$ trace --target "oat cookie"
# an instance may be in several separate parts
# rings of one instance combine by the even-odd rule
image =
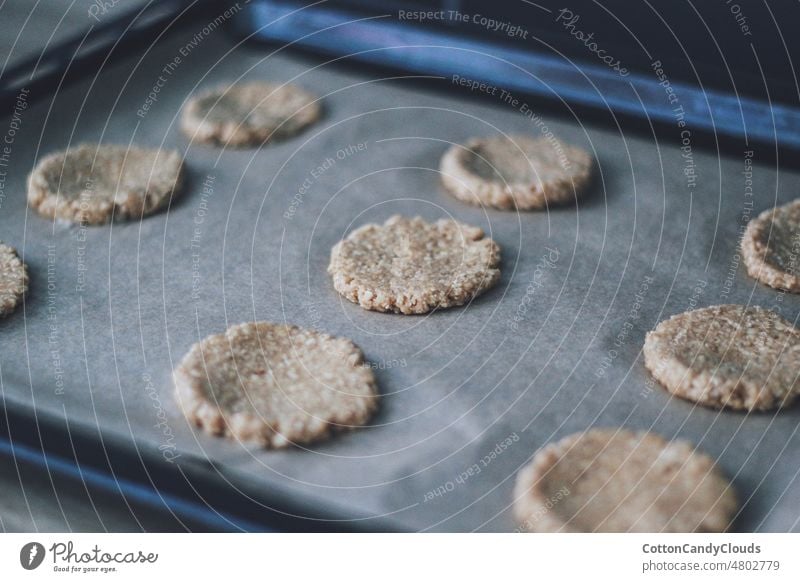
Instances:
[[[652,331],[647,334],[643,351],[646,366],[660,383],[673,394],[715,408],[727,407],[740,410],[767,410],[788,406],[797,396],[800,389],[800,330],[773,312],[762,308],[736,305],[720,305],[682,313],[663,321]]]
[[[0,242],[0,318],[12,313],[28,289],[28,284],[29,280],[26,266],[19,258],[16,252],[13,248]]]
[[[320,118],[321,110],[318,98],[296,86],[255,82],[211,89],[190,99],[182,112],[181,129],[191,139],[210,144],[239,147],[256,146],[268,141],[284,139],[293,136]]]
[[[668,442],[653,433],[611,429],[594,429],[566,437],[539,450],[529,465],[518,473],[514,495],[514,514],[522,530],[536,532],[722,532],[728,528],[737,509],[737,501],[731,485],[717,470],[713,461],[684,441]]]
[[[177,398],[188,419],[212,434],[230,436],[243,441],[256,441],[270,449],[325,439],[331,432],[365,424],[377,406],[378,395],[372,371],[364,365],[362,351],[349,340],[298,327],[262,322],[233,325],[223,334],[209,336],[193,346],[174,372]]]
[[[499,279],[500,247],[491,239],[485,238],[482,229],[445,219],[430,223],[419,217],[411,218],[393,216],[383,224],[367,224],[355,230],[333,247],[328,271],[332,276],[335,289],[347,299],[369,310],[410,314],[422,314],[434,309],[463,305],[496,284]]]
[[[750,221],[741,242],[742,254],[747,271],[750,276],[769,286],[795,293],[800,293],[800,199],[790,203],[763,212],[755,219]]]
[[[589,153],[582,149],[544,138],[535,139],[523,136],[498,136],[486,138],[472,138],[462,146],[454,144],[441,159],[440,168],[443,184],[456,197],[468,203],[503,209],[533,210],[575,201],[589,185],[594,163]]]
[[[178,195],[183,182],[183,164],[181,156],[177,151],[110,145],[83,144],[62,152],[55,153],[43,158],[30,174],[28,180],[28,204],[43,216],[92,225],[107,223],[111,220],[131,220],[153,213],[167,204],[173,195]]]

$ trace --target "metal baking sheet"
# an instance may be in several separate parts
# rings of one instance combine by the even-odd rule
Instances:
[[[220,31],[195,27],[167,37],[141,57],[117,63],[0,123],[0,139],[9,139],[0,207],[1,238],[20,250],[31,272],[31,290],[23,308],[2,322],[0,365],[3,397],[10,403],[57,415],[175,465],[208,461],[231,485],[289,495],[310,507],[329,507],[350,516],[380,516],[403,530],[514,530],[509,509],[514,476],[536,449],[550,441],[591,426],[624,426],[691,440],[716,459],[735,484],[744,505],[735,527],[743,532],[800,530],[800,410],[748,415],[704,409],[673,398],[650,381],[639,354],[645,333],[663,318],[691,307],[728,302],[751,303],[778,310],[793,322],[800,312],[800,298],[759,286],[745,275],[736,247],[746,217],[797,196],[798,173],[759,161],[761,152],[720,154],[692,143],[631,134],[544,109],[521,97],[515,105],[496,96],[477,99],[441,81],[436,89],[413,78],[351,67],[272,48],[237,45]],[[253,319],[291,322],[354,339],[373,365],[384,397],[374,425],[310,448],[272,451],[204,435],[187,424],[173,400],[170,371],[192,343],[231,324]],[[352,228],[398,213],[453,218],[483,227],[504,249],[501,284],[466,307],[415,318],[367,312],[337,296],[325,271],[331,246]],[[185,153],[190,178],[184,194],[167,211],[141,221],[85,229],[45,220],[25,207],[25,178],[38,158],[77,142],[94,141],[175,148]],[[441,191],[437,163],[449,143],[503,131],[554,135],[595,152],[599,179],[580,205],[521,215],[464,205]],[[294,82],[324,97],[325,120],[296,138],[256,150],[221,150],[189,143],[176,127],[184,99],[199,89],[221,83],[256,79]]]

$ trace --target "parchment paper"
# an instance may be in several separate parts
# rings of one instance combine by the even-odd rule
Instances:
[[[120,63],[25,110],[13,137],[0,214],[0,238],[19,249],[31,272],[31,290],[23,309],[0,323],[2,396],[12,402],[66,416],[177,464],[207,458],[234,486],[245,483],[264,492],[286,492],[310,506],[336,507],[347,514],[385,516],[399,527],[416,530],[513,530],[509,508],[515,473],[542,444],[591,426],[624,426],[691,440],[714,458],[733,481],[744,505],[736,527],[744,531],[797,531],[800,517],[800,410],[749,415],[703,409],[675,399],[650,381],[639,355],[645,333],[661,319],[692,307],[729,302],[751,303],[778,310],[792,322],[800,312],[800,298],[771,290],[747,278],[737,255],[743,217],[796,197],[799,174],[756,160],[748,179],[745,154],[723,155],[695,146],[681,152],[680,139],[665,141],[591,124],[526,103],[543,118],[540,125],[498,98],[475,99],[442,80],[437,88],[391,73],[360,69],[268,47],[238,46],[219,29],[196,40],[197,28],[168,36],[142,57]],[[172,397],[171,370],[192,343],[231,324],[254,319],[290,322],[354,339],[374,366],[384,399],[372,426],[304,450],[269,451],[200,433],[187,424]],[[496,288],[465,307],[416,318],[368,312],[338,297],[325,271],[331,246],[352,228],[398,213],[453,218],[483,227],[503,248],[502,280]],[[77,142],[94,141],[175,148],[185,153],[190,179],[184,194],[167,211],[137,222],[85,229],[51,222],[25,208],[25,178],[38,158]],[[539,135],[547,129],[567,142],[590,148],[598,158],[598,181],[579,205],[520,215],[465,205],[444,192],[437,177],[438,160],[450,143],[504,131]],[[177,129],[177,116],[185,99],[196,89],[240,79],[291,81],[324,97],[325,119],[299,137],[257,150],[221,150],[189,142]],[[160,76],[165,79],[147,111],[142,110]],[[0,123],[3,137],[11,120]]]

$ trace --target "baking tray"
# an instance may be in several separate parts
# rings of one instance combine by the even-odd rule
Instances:
[[[540,445],[591,426],[623,426],[691,440],[713,457],[733,481],[744,505],[735,525],[739,531],[797,531],[800,517],[800,413],[796,407],[778,414],[741,414],[703,409],[673,398],[649,381],[639,354],[645,333],[663,318],[691,307],[730,302],[761,304],[797,321],[800,299],[758,285],[744,274],[736,247],[746,216],[795,197],[799,173],[759,161],[760,153],[729,155],[604,126],[528,101],[534,120],[504,102],[465,95],[449,83],[349,67],[280,49],[247,46],[217,31],[198,36],[201,25],[166,36],[143,55],[118,62],[24,110],[13,140],[0,209],[1,238],[18,249],[31,270],[31,290],[22,308],[1,323],[0,384],[6,408],[35,426],[40,419],[70,427],[63,444],[82,439],[100,444],[111,466],[119,459],[172,471],[199,492],[214,480],[213,494],[197,496],[212,512],[235,496],[239,515],[257,516],[271,506],[334,523],[335,528],[510,532],[515,527],[509,511],[514,475]],[[373,425],[312,447],[273,451],[207,436],[188,425],[173,399],[170,372],[192,343],[229,325],[254,319],[290,322],[354,339],[374,366],[383,399]],[[353,228],[397,213],[453,218],[483,227],[504,249],[501,284],[466,307],[415,318],[367,312],[339,297],[325,272],[331,246]],[[167,211],[136,222],[83,229],[43,219],[25,207],[25,179],[29,170],[43,155],[79,142],[95,141],[175,148],[185,153],[190,178],[184,193]],[[437,173],[438,160],[450,143],[500,132],[545,133],[590,149],[599,159],[596,184],[578,206],[522,215],[467,206],[442,192]],[[221,150],[188,142],[177,129],[178,112],[188,95],[214,84],[257,79],[292,82],[324,96],[324,120],[295,139],[256,150]],[[185,52],[147,111],[142,109],[162,70]]]

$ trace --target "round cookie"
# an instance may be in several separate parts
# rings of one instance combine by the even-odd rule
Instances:
[[[43,216],[91,225],[103,224],[112,220],[132,220],[153,213],[167,204],[173,195],[179,194],[183,181],[183,164],[180,154],[175,151],[111,145],[83,144],[62,152],[54,153],[43,158],[30,174],[28,180],[28,204]]]
[[[29,280],[26,265],[21,261],[13,248],[0,242],[0,318],[10,314],[16,307],[28,289]]]
[[[763,212],[755,219],[750,221],[741,242],[742,254],[747,271],[750,276],[769,286],[795,293],[800,293],[800,199],[790,203]]]
[[[327,438],[331,432],[365,424],[377,406],[378,395],[372,371],[364,365],[362,351],[350,341],[299,327],[262,322],[233,325],[224,334],[212,335],[193,346],[174,372],[177,399],[188,419],[211,434],[231,436],[239,440],[258,442],[269,448],[284,447],[294,443],[307,443]]]
[[[255,82],[211,89],[190,99],[182,111],[181,129],[191,139],[210,144],[239,147],[258,146],[268,141],[284,139],[295,135],[320,118],[321,108],[317,97],[295,86]]]
[[[786,407],[796,398],[800,389],[798,374],[800,370],[800,330],[773,312],[762,308],[736,305],[720,305],[682,313],[663,321],[652,331],[647,334],[643,351],[646,366],[657,380],[671,393],[706,406],[718,408],[726,407],[739,410],[765,410]]]
[[[574,201],[581,195],[590,182],[594,163],[589,153],[582,149],[544,138],[535,139],[523,136],[471,138],[464,146],[454,145],[444,155],[439,166],[443,183],[450,193],[465,202],[501,209],[533,210]]]
[[[435,309],[462,305],[495,285],[499,279],[500,247],[491,239],[485,238],[482,229],[443,219],[431,224],[419,217],[411,218],[393,216],[382,225],[368,224],[357,229],[333,247],[328,272],[332,275],[334,287],[344,297],[368,310],[409,314],[422,314]]]
[[[681,441],[668,442],[652,433],[610,429],[594,429],[566,437],[539,450],[530,464],[519,472],[514,491],[514,514],[523,531],[537,532],[721,532],[727,530],[737,509],[737,501],[731,485],[718,471],[710,458],[694,450],[689,443]]]

